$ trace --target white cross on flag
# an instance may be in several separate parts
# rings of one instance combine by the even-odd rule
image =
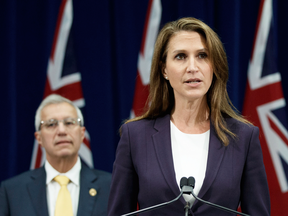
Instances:
[[[73,44],[73,37],[70,31],[73,20],[73,5],[72,0],[62,0],[59,11],[51,53],[48,63],[47,78],[45,87],[44,98],[53,93],[59,94],[73,102],[77,106],[82,109],[85,105],[85,101],[83,97],[81,82],[81,74],[77,71],[77,67]],[[90,137],[86,129],[84,140],[80,147],[79,154],[81,158],[89,167],[93,167],[93,159],[90,147]],[[35,139],[30,169],[34,169],[42,166],[45,160],[45,151]]]
[[[283,95],[281,80],[281,75],[277,70],[275,51],[273,16],[273,4],[272,0],[262,0],[260,6],[258,22],[252,55],[249,66],[248,73],[248,80],[243,111],[243,115],[247,116],[251,122],[259,127],[260,131],[260,139],[268,181],[271,203],[271,216],[287,215],[288,205],[287,206],[288,198],[288,141],[287,120],[285,111],[286,103],[285,99]]]

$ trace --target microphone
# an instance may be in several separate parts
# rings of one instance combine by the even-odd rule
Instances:
[[[180,181],[180,187],[182,190],[182,187],[188,185],[188,179],[186,177],[182,177]]]
[[[193,190],[195,186],[195,178],[193,177],[189,177],[187,181],[188,185],[192,188],[191,192],[193,196],[196,200],[200,201],[215,208],[217,208],[221,210],[235,214],[246,216],[250,216],[250,215],[236,211],[219,205],[203,200],[199,198],[194,194],[194,190]]]
[[[188,186],[188,179],[186,177],[182,177],[180,181],[180,186],[181,190],[179,195],[174,199],[170,201],[159,204],[149,207],[139,210],[129,213],[121,215],[122,216],[130,216],[135,215],[148,211],[163,207],[176,201],[184,194],[182,193],[188,194],[186,193],[190,194],[193,189],[192,190],[191,186]],[[188,216],[188,211],[190,209],[189,203],[187,203],[185,207],[185,213],[186,211]],[[186,207],[188,204],[188,209],[187,211]]]
[[[188,180],[186,177],[182,177],[180,181],[180,187],[183,192],[183,193],[188,194],[190,194],[192,190],[192,188],[190,185],[189,187]],[[187,201],[185,207],[184,205],[185,216],[188,216],[190,207],[190,203],[188,202]]]

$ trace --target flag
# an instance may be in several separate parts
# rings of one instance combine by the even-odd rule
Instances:
[[[138,59],[138,67],[136,81],[134,96],[132,109],[131,111],[130,118],[141,115],[145,106],[149,93],[149,87],[150,71],[155,42],[158,34],[161,19],[162,11],[161,0],[150,0],[148,6],[144,28],[143,33],[141,46]]]
[[[262,0],[260,6],[252,55],[249,63],[248,74],[248,79],[243,110],[243,114],[260,129],[260,139],[267,176],[270,194],[271,204],[271,215],[274,216],[286,215],[288,209],[287,205],[288,199],[288,140],[287,120],[285,111],[286,103],[283,93],[281,81],[281,74],[277,71],[275,41],[275,26],[273,23],[273,4],[272,0]]]
[[[77,71],[76,59],[73,44],[73,36],[70,31],[73,20],[73,5],[72,0],[62,0],[59,11],[51,52],[48,62],[47,76],[44,93],[44,98],[53,93],[59,94],[73,102],[77,106],[82,109],[85,105],[85,101],[82,90],[81,81],[81,73]],[[85,133],[85,137],[80,147],[79,154],[81,158],[89,167],[93,168],[93,159],[90,147],[90,138],[86,129]],[[40,146],[35,139],[30,169],[34,169],[42,166],[45,160],[45,149]]]

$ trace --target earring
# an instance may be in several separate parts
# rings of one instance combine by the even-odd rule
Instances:
[[[168,80],[168,77],[166,75],[165,79]]]

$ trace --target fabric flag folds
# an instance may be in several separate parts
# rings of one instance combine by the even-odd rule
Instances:
[[[271,202],[271,215],[274,216],[286,215],[288,208],[287,206],[288,198],[288,142],[287,117],[285,112],[286,102],[283,94],[281,80],[281,74],[277,71],[275,43],[275,25],[273,25],[273,4],[272,0],[262,0],[260,6],[253,50],[248,70],[248,82],[246,90],[245,99],[243,110],[243,115],[245,116],[260,129],[260,140],[262,148],[264,161],[268,180]]]
[[[85,105],[85,101],[83,95],[81,83],[81,74],[77,70],[75,54],[73,44],[73,36],[70,31],[73,20],[73,5],[72,0],[62,0],[59,11],[50,57],[48,63],[46,84],[45,85],[44,98],[53,93],[61,95],[69,99],[77,106],[82,109]],[[89,167],[93,167],[93,159],[90,147],[90,137],[86,129],[84,140],[80,147],[79,154],[81,158]],[[45,151],[35,139],[30,169],[34,169],[42,166],[45,160]]]
[[[130,118],[141,115],[145,107],[146,103],[149,93],[149,86],[150,72],[152,57],[154,49],[154,45],[157,37],[160,23],[161,19],[162,11],[161,0],[150,0],[149,3],[146,16],[146,19],[143,32],[141,47],[139,54],[138,61],[138,68],[135,89],[133,102],[133,106],[131,111]]]

